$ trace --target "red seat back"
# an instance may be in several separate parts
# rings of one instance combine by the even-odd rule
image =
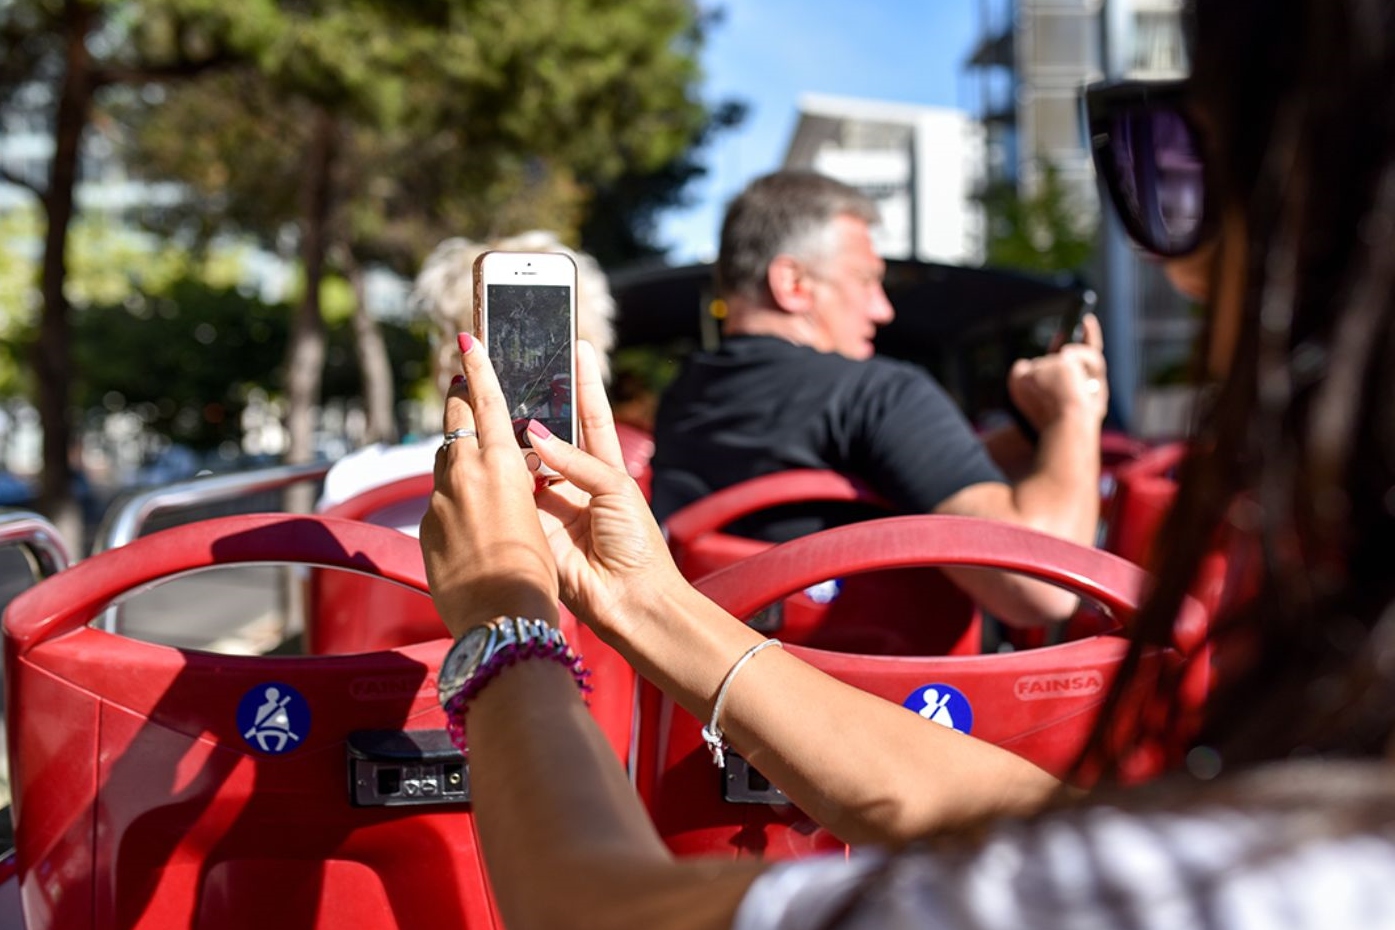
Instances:
[[[434,693],[434,677],[448,641],[443,639],[391,651],[339,657],[270,658],[215,655],[134,641],[87,626],[112,599],[172,576],[209,566],[256,562],[308,563],[357,571],[426,590],[419,549],[411,538],[369,524],[290,515],[251,515],[179,526],[96,555],[24,593],[9,606],[4,619],[8,736],[13,777],[17,854],[26,923],[30,930],[96,928],[363,928],[437,925],[494,926],[496,922],[468,805],[356,808],[351,802],[347,741],[355,731],[438,731],[445,723]]]
[[[815,579],[754,620],[753,625],[789,643],[866,654],[972,654],[981,651],[981,620],[973,602],[937,569],[880,573],[834,574]],[[765,475],[718,491],[672,514],[663,528],[680,571],[692,582],[770,548],[773,544],[732,535],[721,530],[745,516],[788,504],[819,502],[859,503],[893,513],[891,505],[859,481],[833,471],[800,469]],[[933,605],[934,621],[927,623],[927,605]]]
[[[1158,531],[1176,496],[1177,488],[1176,472],[1187,452],[1186,442],[1175,442],[1159,446],[1136,458],[1119,466],[1114,473],[1114,486],[1106,519],[1104,549],[1143,566],[1149,565]]]
[[[314,655],[338,655],[383,650],[442,637],[444,626],[430,601],[359,574],[311,569],[306,586],[305,649]],[[358,521],[387,527],[419,523],[426,510],[433,485],[433,476],[426,474],[406,477],[368,490],[324,510],[323,517]]]
[[[698,582],[699,589],[739,618],[750,615],[765,604],[825,576],[920,565],[973,566],[1022,572],[1080,592],[1122,621],[1132,615],[1145,584],[1145,572],[1122,559],[1046,535],[997,522],[958,517],[922,516],[883,519],[837,528],[786,543],[732,565]],[[956,707],[971,713],[973,735],[1010,749],[1057,774],[1064,773],[1084,744],[1127,643],[1117,636],[1098,636],[1038,650],[979,656],[865,656],[794,647],[790,651],[837,678],[900,704],[929,686],[940,696],[957,693]],[[724,794],[751,793],[757,801],[771,801],[771,796],[742,783],[743,771],[728,769],[725,781],[714,776],[698,721],[668,699],[653,693],[641,722],[637,777],[659,829],[669,846],[681,854],[762,855],[779,859],[842,845],[796,809],[765,803],[733,803]],[[1194,649],[1205,626],[1200,606],[1189,601],[1182,626],[1186,648]],[[1127,762],[1127,775],[1139,779],[1158,770],[1164,762],[1155,754],[1141,752]],[[1146,663],[1176,661],[1170,649],[1148,652]]]

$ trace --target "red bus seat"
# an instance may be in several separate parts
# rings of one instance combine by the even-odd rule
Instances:
[[[317,657],[249,657],[218,655],[136,641],[87,626],[113,599],[189,571],[216,565],[285,562],[346,569],[398,583],[405,594],[423,600],[426,583],[418,542],[403,534],[359,521],[279,514],[219,518],[159,532],[89,558],[18,596],[4,617],[6,702],[20,888],[28,930],[195,927],[204,930],[337,930],[433,926],[492,927],[497,925],[468,803],[427,806],[357,806],[355,796],[372,788],[401,799],[448,791],[449,768],[428,780],[410,758],[394,769],[405,739],[439,737],[445,723],[435,695],[435,675],[449,642],[444,638],[378,652]],[[387,733],[385,774],[354,778],[350,748]],[[610,734],[620,753],[628,754],[632,685],[598,670],[593,709],[616,687],[623,691],[623,733]]]
[[[370,580],[342,572],[311,570],[306,595],[306,651],[312,654],[332,655],[388,649],[439,637],[443,626],[430,603]],[[432,474],[425,473],[402,478],[367,490],[323,510],[325,516],[399,527],[419,524],[426,511],[433,485]],[[629,473],[649,498],[649,461],[653,451],[653,437],[635,426],[615,424]],[[577,645],[589,655],[608,648],[589,634]]]
[[[1022,572],[1078,591],[1124,622],[1133,614],[1147,577],[1141,569],[1115,556],[1003,523],[962,517],[916,516],[882,519],[836,528],[788,542],[733,564],[697,583],[702,591],[737,617],[748,617],[768,603],[828,575],[926,565],[975,566]],[[971,712],[971,734],[1017,752],[1053,773],[1064,774],[1082,747],[1127,644],[1120,636],[1103,635],[1036,650],[977,656],[866,656],[789,646],[789,651],[841,680],[900,704],[933,687],[943,702],[955,693],[959,708]],[[664,840],[676,853],[787,858],[842,845],[739,764],[718,776],[700,734],[702,724],[647,684],[637,752],[637,782]],[[1129,760],[1125,773],[1132,779],[1147,777],[1165,764],[1157,752],[1140,752]],[[1205,614],[1190,600],[1186,607],[1184,649],[1198,648]],[[1177,659],[1172,649],[1147,653],[1148,664]],[[1193,699],[1206,687],[1199,674],[1188,681]]]
[[[795,591],[751,622],[758,628],[789,643],[866,654],[973,654],[982,650],[982,624],[974,602],[936,568],[882,573],[863,573],[814,579],[805,590]],[[770,549],[773,544],[721,532],[724,528],[746,516],[783,505],[814,502],[840,502],[864,504],[892,514],[894,508],[859,480],[831,471],[802,468],[766,475],[722,489],[675,512],[664,524],[665,535],[680,571],[693,582],[743,559]],[[934,622],[928,621],[927,610],[934,610]]]
[[[423,598],[365,576],[339,571],[309,570],[305,600],[305,650],[312,655],[340,655],[389,649],[442,637],[444,627],[429,598]],[[426,474],[406,477],[368,490],[322,511],[322,517],[359,521],[387,527],[418,523],[425,513],[433,485],[433,476]]]
[[[1177,489],[1176,470],[1186,455],[1187,445],[1183,441],[1161,445],[1134,459],[1119,466],[1114,472],[1114,487],[1106,516],[1105,549],[1139,565],[1149,566],[1152,555],[1153,545],[1162,521],[1175,498]]]

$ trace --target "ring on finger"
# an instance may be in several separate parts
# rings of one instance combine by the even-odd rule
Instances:
[[[442,448],[448,447],[459,439],[473,438],[478,435],[474,429],[468,428],[457,428],[444,434],[442,444]]]

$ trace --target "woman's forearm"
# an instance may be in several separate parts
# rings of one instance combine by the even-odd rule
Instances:
[[[732,680],[719,721],[731,745],[808,814],[847,842],[899,844],[931,832],[997,814],[1035,810],[1060,788],[1059,780],[1013,753],[923,719],[900,706],[844,684],[779,649],[765,649],[751,659]],[[612,644],[644,675],[705,724],[709,720],[716,691],[736,660],[765,638],[683,583],[652,591],[647,603],[630,607],[624,635],[611,636]]]
[[[759,864],[716,860],[675,861],[655,832],[614,753],[583,704],[570,673],[558,663],[532,659],[503,670],[471,703],[467,719],[472,797],[485,859],[505,924],[514,930],[561,927],[626,928],[630,927],[713,928],[728,926],[745,889],[759,871]]]

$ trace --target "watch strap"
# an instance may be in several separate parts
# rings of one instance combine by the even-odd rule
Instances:
[[[499,617],[485,625],[489,630],[489,636],[478,661],[473,668],[466,671],[459,683],[451,687],[441,682],[439,697],[446,714],[447,728],[452,742],[462,753],[467,752],[464,723],[470,702],[504,669],[521,661],[540,658],[557,662],[568,668],[584,696],[591,691],[590,672],[571,648],[563,632],[544,620],[519,617]],[[468,633],[457,640],[441,665],[444,670],[452,665],[452,655],[457,649],[466,648]]]

